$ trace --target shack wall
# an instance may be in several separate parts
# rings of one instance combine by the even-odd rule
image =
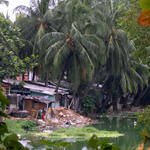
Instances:
[[[34,100],[30,99],[25,99],[24,102],[24,109],[30,112],[32,111],[32,104],[33,106],[32,101]]]
[[[38,111],[40,109],[45,109],[43,108],[47,107],[47,105],[43,103],[35,101],[32,99],[25,99],[24,102],[24,109],[30,112],[31,114],[32,110],[37,110]]]
[[[37,102],[33,102],[33,109],[37,110],[42,109],[44,109],[46,106],[46,104]]]

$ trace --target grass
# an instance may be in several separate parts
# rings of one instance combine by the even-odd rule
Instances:
[[[100,130],[93,127],[89,127],[91,126],[87,127],[82,127],[78,128],[80,127],[74,128],[76,127],[72,128],[66,128],[57,130],[50,134],[46,133],[37,133],[34,135],[39,136],[50,138],[55,140],[64,139],[72,138],[76,138],[76,140],[81,141],[87,140],[94,134],[98,136],[99,138],[103,138],[108,137],[110,138],[122,136],[124,135],[116,131],[110,131]]]
[[[22,129],[23,125],[26,125],[27,124],[27,120],[11,120],[7,119],[9,120],[5,120],[6,124],[7,124],[8,130],[10,133],[20,134],[22,136],[28,136],[35,132],[36,131],[37,133],[37,127],[33,127],[33,129],[28,131],[27,133],[23,128]]]
[[[8,131],[11,133],[19,134],[24,135],[26,134],[26,132],[22,127],[22,126],[25,122],[25,120],[8,120],[10,119],[4,121],[6,122],[8,129]]]
[[[109,138],[113,138],[121,136],[123,136],[124,135],[116,131],[110,131],[100,130],[96,128],[91,126],[81,127],[77,127],[67,128],[59,129],[55,131],[54,130],[51,134],[47,133],[38,132],[34,131],[29,131],[27,134],[26,132],[22,127],[22,126],[25,122],[25,120],[6,120],[6,123],[8,127],[9,132],[17,134],[21,134],[20,135],[27,138],[31,136],[40,137],[45,137],[49,139],[59,140],[64,139],[74,138],[78,141],[84,141],[90,139],[90,137],[94,134],[98,136],[100,138],[105,138],[105,137]]]

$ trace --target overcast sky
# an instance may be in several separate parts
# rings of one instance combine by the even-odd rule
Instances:
[[[15,19],[16,18],[14,12],[13,14],[13,9],[18,6],[21,5],[29,6],[29,4],[30,0],[7,0],[9,1],[9,5],[7,8],[5,5],[1,5],[0,8],[0,12],[2,12],[6,15],[8,11],[8,15],[9,15],[11,20],[14,21]]]

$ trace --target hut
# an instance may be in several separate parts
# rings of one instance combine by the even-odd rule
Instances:
[[[17,111],[23,110],[22,111],[26,110],[32,115],[34,111],[35,112],[34,114],[38,114],[36,113],[41,109],[47,108],[47,110],[49,106],[54,107],[60,106],[60,102],[62,102],[64,98],[63,95],[68,95],[69,93],[68,89],[62,88],[60,88],[58,89],[59,95],[56,100],[56,95],[55,91],[56,87],[54,84],[50,84],[46,87],[45,88],[44,83],[40,82],[24,82],[22,85],[22,82],[15,80],[9,79],[5,79],[7,80],[3,80],[3,87],[8,88],[7,91],[7,96],[10,92],[12,95],[7,98],[10,100],[11,107],[14,111],[14,109]],[[35,116],[34,117],[35,119]]]
[[[29,112],[32,118],[35,119],[38,117],[38,114],[40,110],[44,110],[46,114],[46,110],[47,111],[49,107],[55,107],[57,106],[57,102],[55,100],[51,100],[46,98],[40,97],[26,96],[25,98],[24,96],[23,103],[23,109]]]

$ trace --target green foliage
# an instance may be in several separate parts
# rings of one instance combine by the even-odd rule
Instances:
[[[22,124],[24,124],[25,120],[14,120],[6,119],[5,122],[7,126],[9,133],[20,134],[24,136],[26,133],[24,129],[22,128]]]
[[[37,126],[37,122],[33,120],[28,120],[22,123],[22,128],[26,130],[27,131],[31,130],[32,129]]]
[[[52,63],[55,77],[57,80],[58,78],[63,79],[63,75],[65,71],[67,74],[67,79],[69,79],[72,84],[72,87],[74,91],[76,91],[80,85],[80,81],[83,80],[91,81],[94,71],[94,65],[92,61],[92,57],[94,58],[95,54],[91,51],[96,51],[97,48],[98,50],[98,45],[95,44],[97,43],[92,41],[96,40],[94,41],[98,40],[93,36],[91,35],[89,39],[89,34],[85,35],[78,29],[78,25],[73,22],[72,21],[72,26],[67,30],[68,37],[65,33],[61,32],[52,32],[45,35],[43,37],[39,42],[39,45],[41,49],[41,55],[42,59],[44,56],[45,60],[45,63],[47,66]]]
[[[19,140],[16,134],[12,134],[10,135],[9,135],[5,138],[3,142],[5,147],[6,147],[7,150],[28,150],[28,149],[23,147],[21,143],[17,141]]]
[[[83,141],[88,140],[94,133],[97,137],[101,138],[116,137],[122,136],[124,135],[116,131],[108,131],[96,129],[95,127],[86,126],[88,127],[76,127],[63,129],[59,129],[55,131],[50,134],[44,133],[35,133],[36,136],[40,136],[50,138],[54,140],[69,139],[74,138],[78,141]]]
[[[9,103],[6,97],[3,95],[2,90],[0,87],[0,112],[4,112],[6,105],[10,104]]]
[[[1,136],[4,136],[5,133],[9,133],[8,132],[7,126],[5,122],[0,122],[0,130]]]
[[[119,150],[118,146],[113,145],[110,141],[109,139],[101,140],[95,135],[94,134],[88,142],[88,145],[94,149],[97,150],[101,149],[99,150]]]
[[[144,27],[138,24],[138,19],[140,11],[141,13],[140,2],[142,3],[145,1],[136,0],[129,0],[129,5],[125,5],[124,3],[124,7],[122,9],[122,15],[117,19],[117,23],[118,27],[126,31],[129,36],[130,40],[132,40],[136,49],[132,52],[132,54],[136,59],[137,61],[141,63],[141,62],[150,66],[150,62],[149,58],[150,54],[149,48],[150,28],[148,27]],[[148,2],[150,1],[146,0]],[[147,3],[146,6],[148,6]]]
[[[38,56],[33,54],[32,55],[28,57],[28,56],[22,59],[23,67],[23,69],[29,71],[31,69],[32,69],[38,65],[37,60],[38,60]]]
[[[141,91],[145,85],[148,85],[149,72],[148,67],[143,65],[143,63],[148,64],[149,62],[149,49],[144,47],[149,45],[148,40],[148,35],[145,30],[143,36],[139,36],[143,29],[137,31],[136,27],[138,26],[136,23],[135,28],[130,28],[135,25],[132,21],[136,19],[137,12],[133,13],[132,12],[137,11],[132,4],[136,0],[129,0],[132,2],[126,6],[132,5],[131,12],[126,11],[128,7],[124,7],[125,5],[119,0],[114,1],[110,0],[98,2],[97,0],[93,1],[69,0],[59,2],[57,6],[55,6],[53,10],[49,10],[48,7],[50,1],[32,1],[31,6],[30,7],[22,6],[17,7],[16,11],[21,12],[21,15],[15,23],[22,29],[21,31],[25,39],[31,43],[30,47],[36,51],[34,51],[39,57],[35,60],[38,60],[38,67],[41,72],[43,78],[47,80],[50,77],[57,81],[57,85],[59,86],[61,80],[67,80],[70,84],[74,94],[74,96],[78,96],[82,98],[89,92],[84,92],[89,88],[80,88],[85,81],[89,87],[93,82],[102,84],[102,87],[108,97],[111,97],[113,102],[123,94],[132,93],[136,94],[140,88]],[[90,101],[91,97],[88,97],[86,108],[92,109],[93,105]],[[24,62],[28,67],[31,61],[30,62],[27,57]],[[129,36],[131,40],[129,40],[127,33],[122,30],[129,31]],[[123,15],[121,17],[121,11],[123,11]],[[127,13],[131,13],[129,17]],[[57,86],[56,91],[59,91]]]
[[[150,106],[147,106],[144,110],[137,115],[137,119],[138,123],[137,121],[137,127],[141,129],[142,131],[141,130],[141,134],[144,138],[146,136],[150,137],[150,116],[149,118],[150,114]]]
[[[137,119],[137,128],[141,130],[141,135],[144,139],[143,144],[142,142],[140,146],[139,144],[139,149],[140,149],[144,150],[146,146],[145,144],[150,140],[150,116],[149,118],[150,114],[150,105],[149,105],[145,108],[144,109],[144,110],[139,113],[138,112]]]
[[[33,55],[32,55],[29,57],[24,54],[21,55],[21,54],[24,49],[28,49],[24,43],[26,44],[25,40],[23,40],[21,33],[19,28],[14,25],[10,20],[5,18],[1,13],[0,15],[0,80],[1,80],[8,77],[13,78],[20,74],[25,72],[27,70],[28,72],[30,68],[31,69],[35,66],[37,65],[37,56]],[[24,57],[21,56],[24,55]]]
[[[110,141],[109,139],[101,140],[95,135],[93,135],[88,141],[88,148],[89,146],[91,150],[91,148],[94,150],[119,150],[118,146],[113,145]],[[52,148],[47,148],[47,150],[61,150],[66,148],[67,147],[72,145],[72,144],[67,142],[55,141],[41,140],[41,143],[44,145],[51,147]]]
[[[68,142],[58,141],[51,141],[45,140],[41,140],[41,143],[44,145],[52,147],[53,148],[48,148],[45,150],[61,150],[66,148],[67,147],[72,145],[72,144]]]
[[[143,10],[147,10],[150,9],[150,1],[148,0],[140,0],[140,5]]]
[[[94,112],[95,108],[95,96],[93,95],[88,95],[83,99],[82,104],[82,111],[87,114],[87,113],[91,113]]]
[[[24,71],[22,67],[22,60],[20,60],[17,54],[18,54],[18,50],[23,46],[23,43],[21,39],[20,38],[20,32],[18,28],[13,25],[9,19],[5,19],[5,18],[1,13],[0,16],[0,80],[1,80],[5,77],[14,77]]]
[[[3,136],[7,133],[9,133],[6,123],[2,121],[2,117],[7,117],[7,116],[4,112],[6,104],[8,104],[8,100],[3,96],[2,91],[0,88],[0,101],[1,105],[0,116],[1,121],[0,122],[0,149],[3,150],[28,150],[28,149],[23,147],[22,144],[17,140],[19,140],[16,134],[11,134],[7,136]]]

